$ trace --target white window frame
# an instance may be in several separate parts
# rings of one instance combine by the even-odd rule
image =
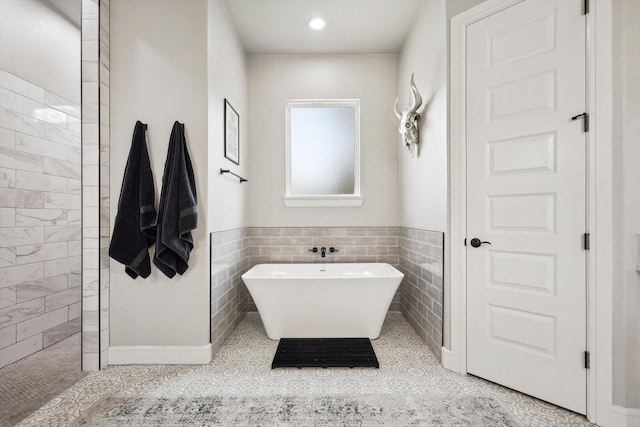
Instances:
[[[290,207],[357,207],[362,205],[364,199],[361,193],[360,172],[360,99],[290,99],[286,101],[286,177],[285,194],[283,198],[285,206]],[[299,107],[312,108],[349,107],[354,108],[354,193],[343,195],[300,195],[291,193],[291,136],[290,132],[291,108]]]

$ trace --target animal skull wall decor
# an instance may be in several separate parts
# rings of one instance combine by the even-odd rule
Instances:
[[[412,102],[411,106],[401,113],[398,108],[398,99],[397,97],[394,107],[395,114],[400,121],[399,131],[402,136],[403,144],[409,151],[410,157],[414,157],[417,151],[417,146],[419,142],[419,136],[418,121],[420,118],[420,112],[418,111],[422,105],[422,98],[414,82],[414,74],[412,74],[410,84],[412,95]]]

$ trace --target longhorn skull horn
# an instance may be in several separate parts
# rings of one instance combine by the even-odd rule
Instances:
[[[415,84],[414,79],[414,74],[412,73],[410,84],[412,93],[412,104],[409,108],[409,112],[410,111],[414,113],[421,107],[422,102],[422,98]]]
[[[398,99],[397,97],[394,106],[394,112],[398,119],[400,120],[402,117],[402,113],[399,111],[398,106]]]

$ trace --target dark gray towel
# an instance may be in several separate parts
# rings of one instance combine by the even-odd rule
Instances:
[[[148,277],[150,273],[150,258],[148,248],[155,242],[156,232],[156,211],[154,206],[155,194],[153,179],[145,137],[145,132],[147,125],[137,121],[134,130],[131,147],[124,174],[112,238],[109,250],[109,256],[125,265],[125,272],[134,279],[139,275],[144,278]]]
[[[172,130],[167,157],[164,170],[159,208],[155,255],[153,262],[164,274],[170,278],[174,277],[176,272],[182,275],[188,268],[188,263],[193,244],[191,231],[197,227],[197,199],[194,175],[190,158],[187,149],[184,131],[184,125],[176,121]]]

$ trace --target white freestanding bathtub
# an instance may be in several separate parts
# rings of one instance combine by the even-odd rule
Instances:
[[[365,338],[376,339],[379,335],[387,312],[398,287],[404,275],[391,265],[382,263],[330,263],[326,264],[259,264],[241,276],[254,301],[270,339],[291,338]]]

